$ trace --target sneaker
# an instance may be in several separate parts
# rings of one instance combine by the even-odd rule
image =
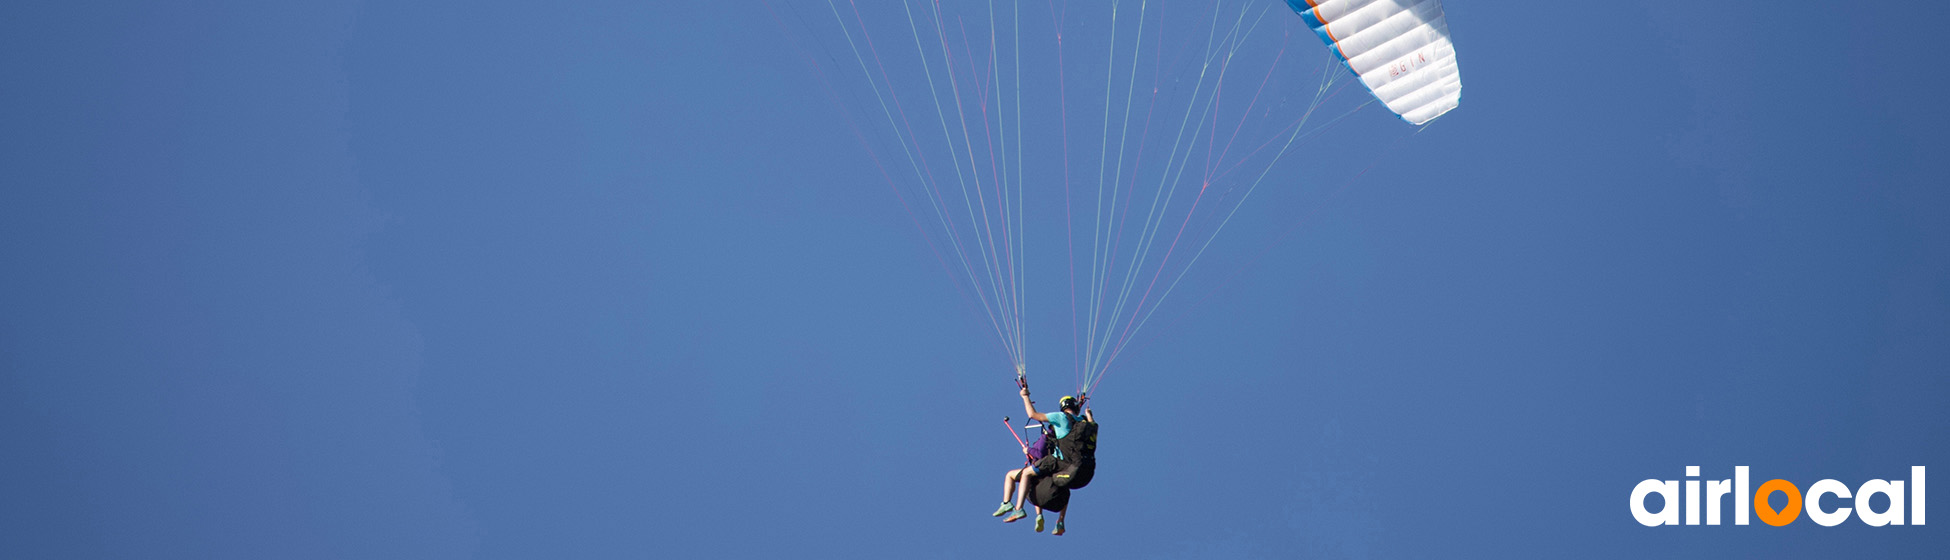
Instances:
[[[1038,514],[1035,519],[1034,528],[1035,532],[1042,532],[1045,525],[1044,521],[1044,517],[1040,514]]]
[[[1052,536],[1060,536],[1064,534],[1065,530],[1063,521],[1059,520],[1056,524],[1053,531],[1051,533]]]
[[[1001,503],[1000,507],[991,515],[994,517],[999,517],[1004,515],[1011,511],[1014,507],[1007,501]]]
[[[1011,513],[1003,519],[1003,522],[1008,523],[1012,523],[1028,516],[1022,509],[1017,508],[1012,510]]]

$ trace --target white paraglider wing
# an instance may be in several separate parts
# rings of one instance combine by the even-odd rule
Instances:
[[[1421,125],[1459,106],[1460,80],[1455,53],[1446,24],[1440,0],[1286,0],[1289,4],[1386,106],[1411,124]]]

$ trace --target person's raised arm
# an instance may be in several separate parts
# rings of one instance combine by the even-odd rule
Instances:
[[[1087,421],[1095,423],[1093,411],[1089,408],[1085,408],[1083,412],[1083,418]]]
[[[1040,422],[1047,422],[1047,416],[1034,410],[1033,403],[1030,399],[1030,392],[1026,387],[1021,389],[1020,393],[1025,410],[1026,416],[1033,420]]]

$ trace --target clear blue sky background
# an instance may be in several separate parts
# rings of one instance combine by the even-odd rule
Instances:
[[[1625,505],[1633,484],[1700,464],[1713,479],[1750,464],[1758,480],[1906,478],[1910,464],[1937,467],[1939,494],[1950,472],[1950,187],[1941,27],[1950,12],[1941,2],[1454,2],[1447,5],[1467,88],[1462,108],[1388,152],[1414,164],[1378,166],[1338,197],[1270,197],[1218,241],[1236,255],[1193,273],[1210,297],[1152,328],[1103,396],[1103,465],[1060,540],[987,517],[1016,451],[994,423],[1020,410],[987,328],[955,292],[780,26],[759,2],[13,2],[0,9],[0,521],[0,557],[228,558],[977,557],[1030,553],[1142,558],[1924,556],[1942,552],[1950,509],[1927,527],[1639,527]],[[1061,363],[1063,322],[1052,317],[1028,344]],[[1406,125],[1371,110],[1349,128],[1398,134]]]

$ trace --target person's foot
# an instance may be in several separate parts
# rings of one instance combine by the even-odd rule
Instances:
[[[1012,523],[1028,516],[1025,511],[1019,508],[1014,508],[1002,521],[1006,523]]]
[[[1039,513],[1035,519],[1034,528],[1035,532],[1042,532],[1045,526],[1044,517]]]
[[[1004,515],[1014,509],[1011,503],[1004,500],[996,511],[991,515],[994,517],[999,517]]]
[[[1051,533],[1052,536],[1060,536],[1064,534],[1065,530],[1063,521],[1059,520],[1056,524],[1053,531]]]

